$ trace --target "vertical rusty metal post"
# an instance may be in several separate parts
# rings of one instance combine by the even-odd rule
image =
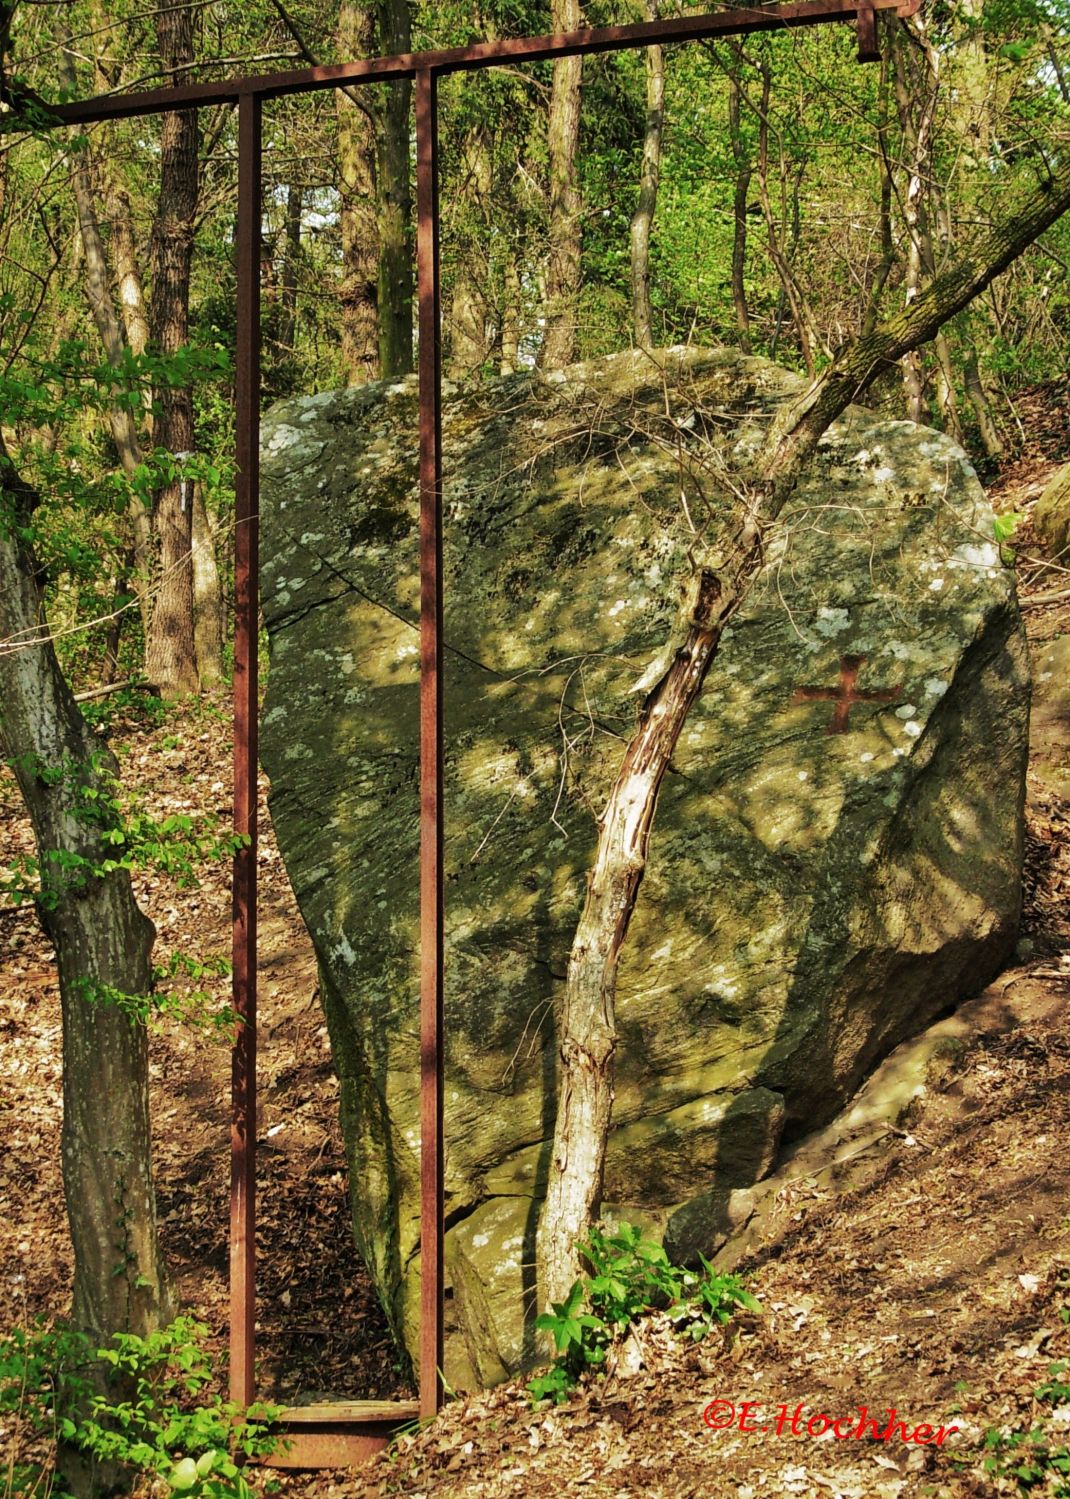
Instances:
[[[261,98],[249,92],[239,99],[239,166],[236,253],[237,287],[237,325],[235,371],[236,460],[234,678],[234,831],[249,841],[236,852],[233,873],[233,1006],[240,1018],[232,1053],[231,1196],[230,1221],[230,1394],[238,1404],[250,1404],[256,1391],[254,1355],[255,1299],[257,848],[259,417],[260,357]]]
[[[857,57],[860,63],[880,61],[881,57],[877,36],[875,11],[872,3],[861,3],[858,8],[856,21],[858,46]]]
[[[442,753],[443,749],[441,479],[441,379],[437,127],[437,76],[430,68],[416,72],[417,206],[420,529],[420,935],[421,957],[421,1316],[419,1390],[421,1417],[436,1415],[442,1402],[443,1322],[443,988],[444,982]]]

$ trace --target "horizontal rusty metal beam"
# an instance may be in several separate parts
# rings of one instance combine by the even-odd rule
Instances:
[[[875,11],[891,11],[903,17],[915,13],[921,0],[794,0],[789,4],[738,9],[538,37],[486,41],[463,47],[398,55],[206,83],[100,96],[84,101],[51,106],[56,123],[84,124],[161,112],[236,103],[243,93],[271,98],[352,84],[383,82],[428,71],[439,74],[477,69],[504,63],[543,61],[565,56],[607,52],[660,43],[684,42],[725,35],[740,35],[840,21],[856,21],[862,11],[864,28]]]
[[[314,1469],[355,1466],[366,1461],[385,1448],[400,1429],[417,1421],[420,1411],[417,1402],[360,1401],[356,1402],[328,1402],[284,1409],[272,1425],[282,1441],[273,1453],[260,1460],[259,1465],[279,1469]]]

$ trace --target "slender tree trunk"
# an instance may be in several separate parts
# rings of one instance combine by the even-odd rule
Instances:
[[[745,282],[747,242],[747,210],[752,172],[751,159],[741,130],[741,88],[740,75],[743,65],[742,49],[737,46],[734,50],[734,61],[729,73],[729,136],[735,168],[733,199],[733,242],[731,268],[732,297],[741,350],[748,355],[752,350],[749,313]]]
[[[926,38],[922,36],[921,49],[925,64],[923,80],[911,80],[909,41],[901,27],[892,33],[896,96],[905,147],[911,161],[904,205],[904,216],[909,239],[904,287],[907,306],[917,297],[924,282],[925,262],[932,263],[926,194],[931,172],[932,129],[940,85],[940,56]],[[927,381],[922,353],[916,348],[907,353],[902,362],[902,377],[907,417],[917,422],[924,421]]]
[[[659,44],[646,47],[646,122],[641,162],[638,201],[630,223],[630,251],[634,341],[638,348],[652,348],[654,344],[653,321],[650,287],[650,240],[658,192],[664,123],[665,69],[663,49]],[[647,0],[645,15],[649,21],[657,18],[657,0]]]
[[[886,283],[896,262],[896,252],[892,223],[893,181],[888,142],[889,122],[890,65],[887,45],[882,50],[881,70],[878,88],[878,118],[876,131],[880,189],[879,204],[879,216],[881,255],[867,295],[867,304],[861,330],[864,335],[871,332],[876,325]]]
[[[111,298],[109,270],[96,211],[88,156],[83,149],[75,153],[72,160],[71,182],[86,271],[84,285],[89,308],[108,362],[114,369],[121,363],[125,346],[123,333]],[[131,495],[130,510],[134,544],[134,585],[137,593],[143,629],[147,638],[151,609],[149,601],[153,554],[151,522],[147,509],[136,495]],[[134,414],[117,404],[109,408],[109,424],[120,463],[128,478],[132,477],[143,460]],[[72,56],[66,48],[60,50],[60,76],[66,87],[73,87],[75,78]]]
[[[717,556],[699,555],[682,618],[674,629],[668,667],[649,693],[598,825],[598,841],[585,902],[570,952],[560,1038],[561,1077],[546,1198],[536,1234],[541,1301],[562,1301],[582,1269],[575,1245],[599,1210],[612,1097],[617,966],[644,871],[658,790],[692,703],[696,700],[725,628],[760,571],[767,537],[805,464],[830,424],[883,372],[931,338],[1070,207],[1070,155],[903,309],[839,350],[828,367],[778,413],[749,475],[740,475],[744,496],[734,534],[721,540]]]
[[[149,341],[149,322],[145,304],[129,197],[125,187],[113,180],[108,183],[106,197],[107,209],[110,226],[110,245],[127,345],[136,356],[144,353]]]
[[[981,374],[976,351],[972,345],[967,350],[964,366],[965,389],[977,421],[979,433],[986,455],[991,458],[1000,458],[1005,450]]]
[[[513,374],[518,367],[519,356],[521,306],[521,285],[515,244],[509,243],[503,274],[503,302],[501,326],[500,375],[505,376]]]
[[[378,300],[380,372],[383,378],[399,378],[413,369],[413,288],[412,209],[410,182],[410,120],[411,80],[401,79],[386,85],[386,98],[381,117],[378,148],[379,180],[378,232],[379,236],[379,273]],[[397,55],[411,51],[409,0],[380,0],[379,17],[380,46],[384,54]]]
[[[577,165],[582,93],[582,56],[554,60],[548,128],[549,178],[549,250],[545,281],[544,336],[539,361],[541,367],[548,370],[563,368],[573,360],[576,346],[579,290],[581,281],[582,201]],[[579,0],[551,0],[551,28],[554,33],[578,30],[583,23]]]
[[[119,652],[123,628],[127,615],[122,603],[128,596],[129,578],[133,565],[133,553],[131,549],[114,578],[112,591],[113,605],[113,616],[108,622],[106,636],[104,658],[101,671],[100,686],[108,686],[117,679]]]
[[[338,130],[341,244],[342,248],[341,321],[341,353],[346,382],[353,387],[375,379],[379,373],[378,278],[379,238],[376,204],[376,129],[367,105],[341,90],[335,92]],[[367,5],[353,0],[341,0],[337,30],[337,52],[344,59],[372,56],[374,33],[373,18]]]
[[[455,270],[449,320],[450,352],[448,367],[451,378],[460,379],[480,369],[488,355],[487,320],[487,286],[490,272],[482,238],[492,183],[492,171],[486,128],[477,122],[466,134],[461,154],[462,175],[457,191],[460,225],[456,236],[462,242]]]
[[[223,648],[225,636],[225,614],[221,581],[210,524],[199,484],[191,484],[192,526],[193,618],[199,684],[202,691],[211,691],[223,681]]]
[[[280,359],[292,362],[295,352],[298,276],[303,199],[303,191],[299,184],[289,183],[287,190],[284,233],[284,243],[280,299],[280,312],[277,341]]]
[[[160,191],[151,244],[153,279],[150,322],[153,342],[159,354],[172,355],[188,343],[190,279],[198,189],[199,116],[192,110],[165,113],[161,129]],[[188,485],[175,480],[156,496],[154,516],[160,570],[146,654],[146,675],[166,698],[197,693],[199,682],[193,624],[192,514]],[[157,445],[174,455],[195,451],[192,392],[189,387],[165,385],[155,393],[159,414],[155,436]],[[161,61],[182,82],[181,68],[194,62],[191,10],[182,0],[168,0],[156,13],[157,42]]]
[[[57,954],[63,1022],[63,1116],[61,1155],[65,1196],[74,1252],[73,1322],[98,1345],[120,1330],[144,1336],[172,1319],[175,1299],[159,1244],[151,1165],[146,1030],[105,997],[108,990],[141,996],[151,993],[154,928],[135,903],[127,870],[78,878],[68,863],[73,855],[97,867],[114,850],[103,842],[104,826],[84,815],[86,791],[109,791],[106,774],[117,767],[105,745],[87,726],[62,675],[51,641],[20,647],[0,646],[0,742],[15,774],[33,825],[44,891],[37,910]],[[36,499],[0,451],[0,639],[25,638],[44,622],[42,593],[33,553],[12,526],[29,527]],[[78,1464],[66,1473],[79,1496],[89,1494],[103,1477]]]
[[[761,69],[763,84],[759,116],[758,179],[760,201],[766,228],[768,250],[779,278],[783,296],[792,315],[802,357],[808,371],[812,376],[816,370],[815,345],[820,346],[820,342],[812,312],[795,275],[791,263],[793,251],[786,253],[782,245],[769,188],[769,109],[771,89],[771,70],[768,63],[763,63]],[[796,243],[800,232],[798,218],[798,182],[796,182],[794,239]],[[784,196],[782,180],[782,203]]]

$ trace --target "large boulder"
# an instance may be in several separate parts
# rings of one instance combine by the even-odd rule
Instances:
[[[686,1252],[714,1242],[726,1195],[770,1171],[782,1143],[827,1121],[895,1043],[988,982],[1012,946],[1018,917],[1029,676],[1011,575],[1001,564],[984,495],[962,451],[938,433],[853,408],[826,437],[767,548],[764,574],[725,638],[662,789],[645,881],[619,970],[616,1090],[605,1186],[610,1211],[657,1227]],[[685,586],[696,531],[708,542],[735,502],[736,477],[794,377],[757,358],[696,350],[604,358],[557,375],[522,374],[447,397],[445,415],[446,858],[447,864],[446,1244],[451,1279],[447,1378],[460,1387],[505,1376],[532,1355],[535,1226],[554,1124],[557,1006],[601,806]],[[268,414],[263,427],[263,603],[272,654],[261,741],[279,844],[319,956],[324,1000],[341,1087],[356,1237],[402,1338],[414,1349],[418,1299],[417,698],[416,389],[411,380],[287,401]]]

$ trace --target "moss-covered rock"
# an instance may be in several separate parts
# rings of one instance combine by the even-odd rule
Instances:
[[[726,636],[662,790],[645,881],[619,972],[616,1094],[605,1191],[616,1212],[661,1225],[695,1201],[675,1226],[700,1248],[703,1210],[770,1169],[781,1139],[826,1122],[895,1042],[988,981],[1012,944],[1017,921],[1029,682],[1012,581],[991,541],[992,517],[967,459],[942,435],[855,409],[825,439],[768,548],[762,581]],[[447,1256],[454,1282],[447,1377],[460,1387],[502,1376],[531,1353],[534,1229],[554,1118],[557,1006],[602,802],[643,697],[635,691],[670,634],[696,530],[710,538],[734,505],[735,478],[794,376],[729,351],[612,356],[552,377],[525,373],[446,400],[445,423],[447,1002],[446,1119]],[[272,658],[261,740],[279,843],[317,951],[341,1093],[357,1239],[402,1336],[414,1348],[418,1267],[417,683],[416,390],[409,381],[288,401],[267,415],[263,433],[263,598]],[[850,704],[823,695],[854,683]]]
[[[1070,555],[1070,463],[1057,470],[1046,486],[1035,506],[1033,517],[1034,527],[1051,555],[1065,562]]]

